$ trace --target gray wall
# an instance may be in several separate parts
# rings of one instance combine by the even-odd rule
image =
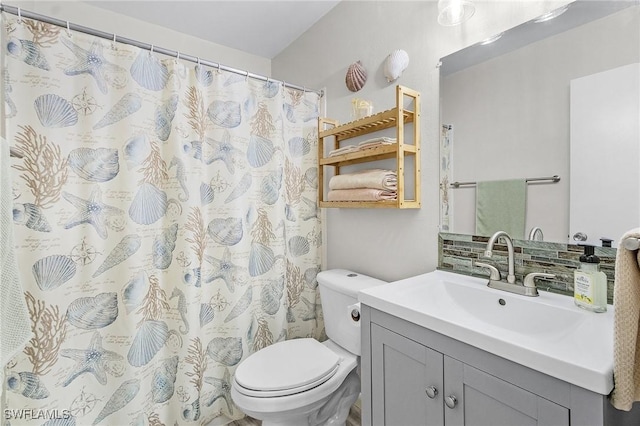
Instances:
[[[438,167],[439,133],[439,73],[437,67],[440,58],[558,7],[568,1],[476,1],[476,13],[466,24],[454,27],[442,27],[437,22],[437,1],[344,1],[272,61],[273,77],[315,88],[326,88],[327,116],[345,122],[350,121],[350,103],[353,96],[373,101],[375,113],[393,107],[395,85],[400,84],[422,92],[422,208],[417,210],[359,209],[327,209],[326,220],[327,268],[346,268],[387,280],[396,280],[435,269],[437,265],[439,212]],[[395,49],[404,49],[410,56],[410,66],[397,81],[388,84],[383,75],[383,65],[387,55]],[[347,66],[360,59],[370,73],[365,87],[355,94],[348,91],[344,83]]]

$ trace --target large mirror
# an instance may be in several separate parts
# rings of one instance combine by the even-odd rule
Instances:
[[[611,239],[615,248],[617,239],[627,230],[640,226],[640,151],[639,118],[640,90],[638,84],[640,53],[640,6],[637,1],[601,1],[579,0],[571,3],[554,19],[540,18],[506,31],[490,43],[479,43],[443,58],[440,70],[442,135],[440,167],[441,205],[441,230],[463,234],[478,234],[476,226],[478,183],[526,178],[523,234],[515,237],[527,239],[534,228],[541,228],[544,241],[561,242],[584,240],[589,244],[602,245],[601,239]],[[482,199],[482,203],[492,205],[492,199]]]

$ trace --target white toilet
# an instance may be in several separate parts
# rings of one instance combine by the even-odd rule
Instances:
[[[247,415],[262,421],[263,426],[340,425],[344,425],[351,406],[358,398],[360,391],[360,379],[357,369],[361,347],[359,312],[354,312],[358,291],[386,283],[348,270],[336,269],[320,272],[317,276],[321,297],[326,333],[330,339],[322,343],[310,338],[294,339],[280,342],[267,347],[249,356],[238,365],[232,383],[231,395],[234,402]]]

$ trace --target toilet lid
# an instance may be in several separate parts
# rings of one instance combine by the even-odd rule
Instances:
[[[304,391],[323,383],[336,373],[341,358],[334,352],[313,338],[303,338],[280,342],[265,348],[251,355],[238,366],[235,373],[235,381],[243,388],[242,393],[265,396],[281,396]]]

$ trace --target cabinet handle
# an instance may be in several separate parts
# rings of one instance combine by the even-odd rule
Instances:
[[[434,386],[430,386],[426,388],[425,391],[427,395],[430,399],[434,399],[437,396],[438,392],[437,388]]]
[[[457,404],[457,399],[454,395],[450,395],[450,396],[445,397],[445,403],[447,407],[453,409]]]

